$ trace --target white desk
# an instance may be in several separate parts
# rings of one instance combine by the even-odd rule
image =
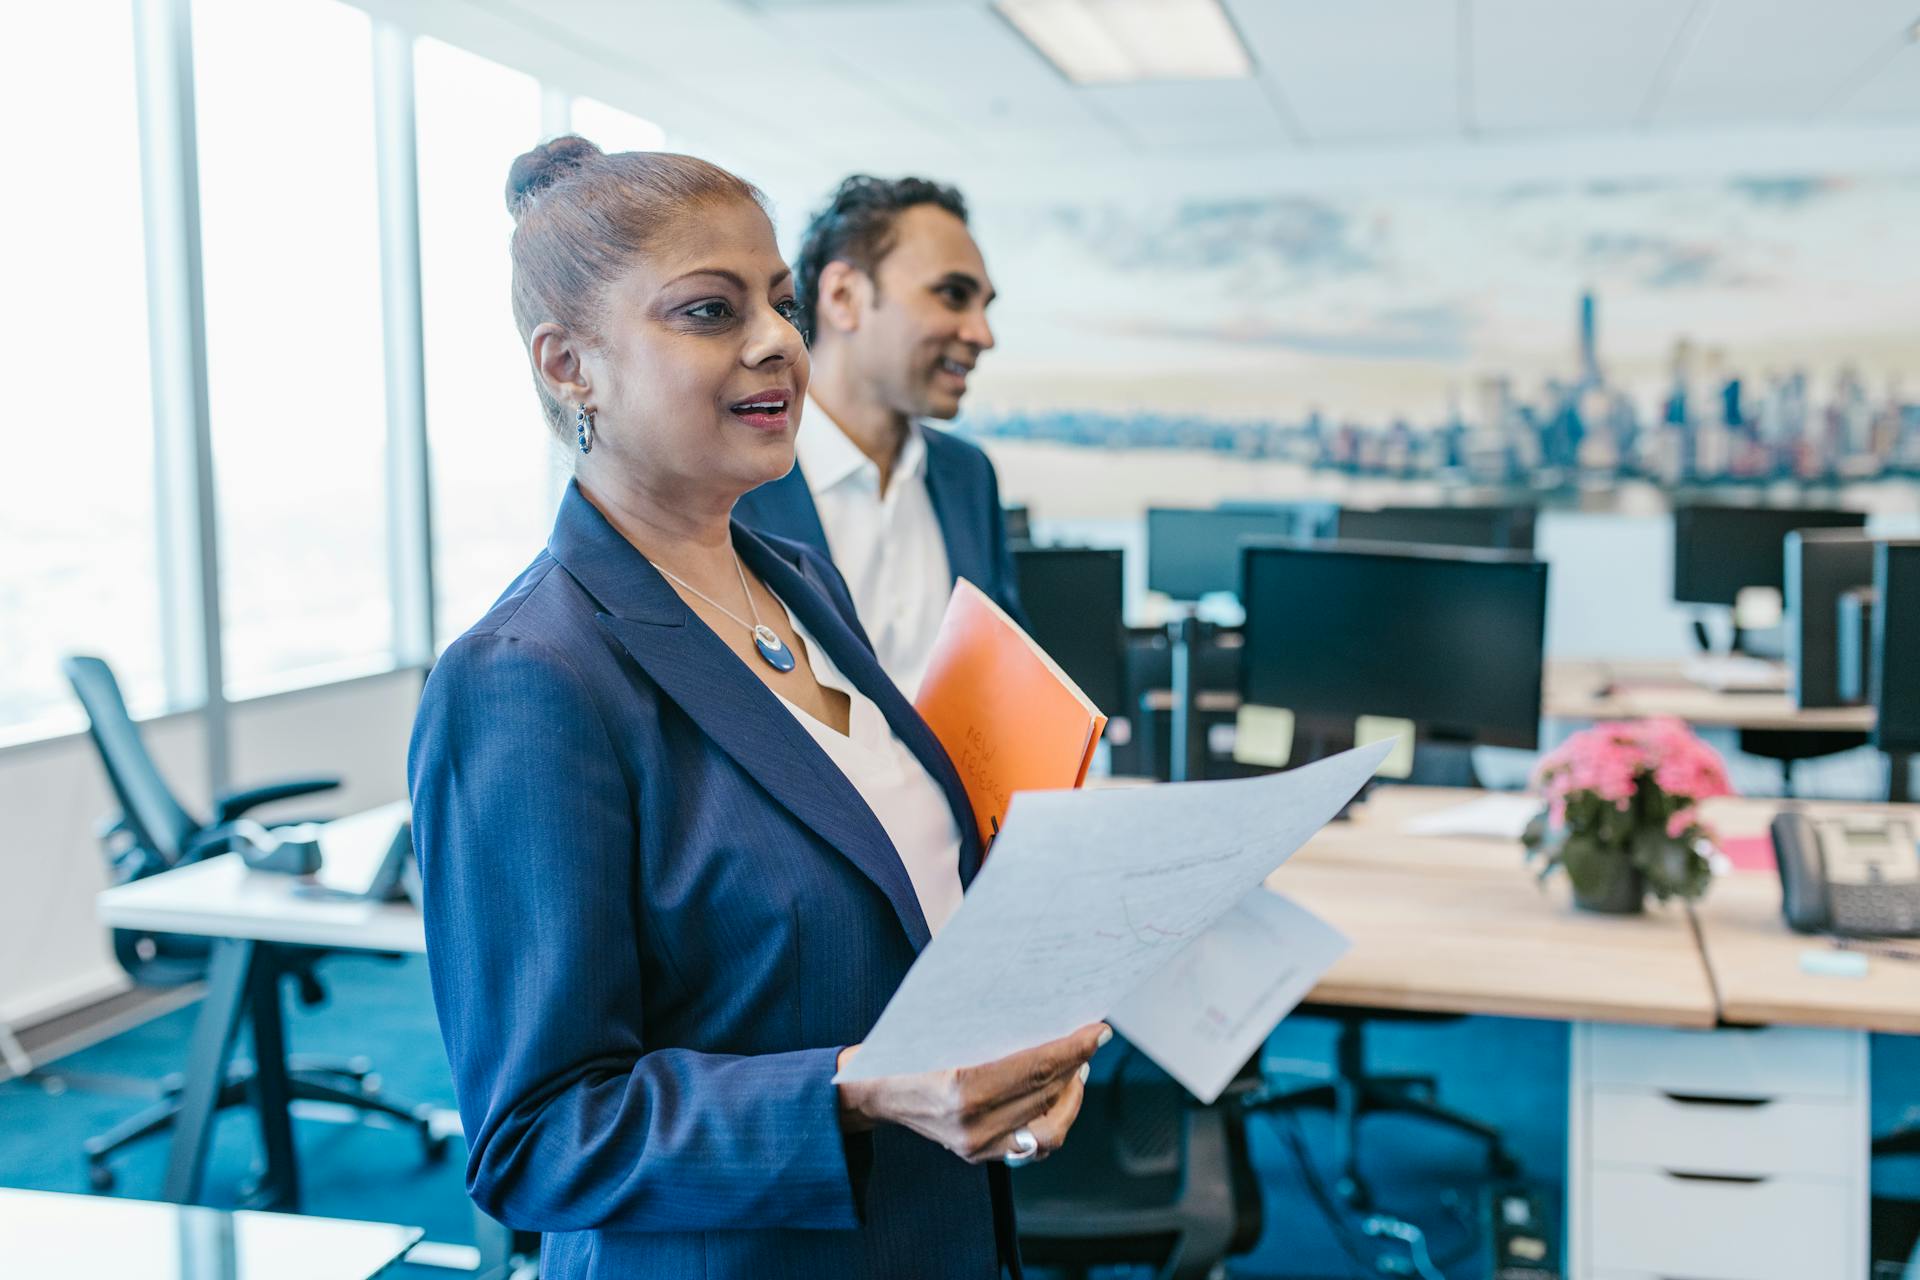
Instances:
[[[423,925],[419,911],[409,903],[377,903],[319,895],[294,877],[250,870],[237,854],[223,854],[205,861],[103,891],[97,899],[97,917],[110,927],[304,946],[381,952],[422,953],[425,949]]]
[[[326,895],[316,884],[286,875],[250,870],[237,854],[227,854],[101,892],[96,913],[108,927],[208,937],[213,943],[207,986],[189,1051],[179,1117],[173,1130],[163,1196],[179,1205],[197,1202],[221,1086],[241,1020],[250,1020],[254,1044],[255,1090],[268,1169],[261,1183],[264,1207],[297,1209],[299,1188],[288,1108],[291,1087],[287,1074],[280,984],[289,952],[309,948],[385,953],[424,953],[422,917],[412,903],[382,903]],[[329,823],[322,836],[323,858],[330,869],[354,877],[384,853],[408,806],[401,802]]]
[[[336,1219],[242,1211],[236,1212],[97,1196],[0,1189],[0,1254],[8,1275],[27,1277],[115,1277],[119,1280],[367,1280],[380,1274],[422,1237],[419,1228]]]

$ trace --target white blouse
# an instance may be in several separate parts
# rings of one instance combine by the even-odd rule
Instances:
[[[789,610],[788,620],[803,643],[817,683],[846,694],[850,701],[850,733],[842,735],[782,696],[781,701],[811,735],[861,795],[882,826],[906,868],[931,935],[936,934],[960,904],[963,891],[959,876],[960,830],[944,790],[894,732],[875,703],[855,687]]]

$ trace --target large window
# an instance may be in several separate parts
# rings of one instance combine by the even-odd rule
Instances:
[[[0,270],[8,300],[0,309],[0,379],[10,390],[9,418],[0,429],[0,741],[76,728],[79,719],[57,663],[68,652],[91,652],[109,659],[137,710],[157,710],[164,700],[137,121],[130,7],[125,0],[73,0],[10,8],[0,49],[0,116],[12,122],[5,237],[0,237]],[[75,33],[84,33],[84,67],[73,61]]]
[[[196,0],[193,6],[211,416],[218,502],[225,660],[229,694],[240,696],[391,662],[393,623],[388,589],[385,412],[370,26],[365,14],[332,0]]]
[[[571,126],[573,131],[594,142],[605,152],[635,150],[660,150],[666,147],[666,134],[657,124],[591,98],[578,97],[573,100],[571,110]]]
[[[437,647],[442,647],[476,621],[544,543],[551,523],[556,470],[568,466],[539,410],[527,356],[511,316],[509,240],[514,226],[503,197],[511,162],[540,139],[540,89],[534,79],[430,38],[415,45],[415,83],[428,423],[433,500]]]

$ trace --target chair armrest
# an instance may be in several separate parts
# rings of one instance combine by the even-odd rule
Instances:
[[[215,824],[198,831],[188,838],[182,850],[178,865],[183,865],[231,851],[238,834],[235,822],[228,821]]]
[[[290,780],[228,793],[215,801],[214,825],[224,824],[258,806],[277,801],[336,789],[342,784],[340,779],[323,777]]]

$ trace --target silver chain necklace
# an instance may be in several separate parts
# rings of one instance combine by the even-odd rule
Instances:
[[[737,624],[748,630],[760,655],[767,664],[782,673],[793,671],[796,657],[776,632],[761,621],[738,554],[735,550],[733,554],[737,573],[753,619],[751,623],[671,571],[656,563],[655,568],[671,580],[719,610]]]

